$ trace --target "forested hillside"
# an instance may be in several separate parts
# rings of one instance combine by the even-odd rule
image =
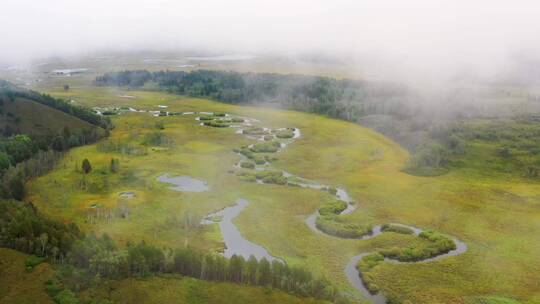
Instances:
[[[25,194],[24,182],[33,177],[38,176],[52,169],[61,156],[63,152],[70,148],[94,142],[107,135],[112,126],[110,119],[95,114],[92,110],[82,107],[73,105],[68,102],[35,92],[19,88],[5,81],[0,80],[0,125],[1,129],[0,140],[0,193],[2,197],[7,198],[22,199]]]

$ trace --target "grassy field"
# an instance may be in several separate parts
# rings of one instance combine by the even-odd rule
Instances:
[[[379,224],[389,222],[397,222],[424,228],[433,228],[463,240],[470,248],[465,254],[429,263],[398,265],[384,263],[372,270],[377,284],[385,294],[414,303],[468,303],[479,297],[510,297],[525,303],[540,303],[540,211],[540,184],[517,177],[491,176],[460,168],[440,177],[416,177],[400,172],[409,154],[392,141],[372,131],[357,125],[313,115],[284,111],[227,105],[209,101],[156,93],[76,86],[67,92],[51,89],[52,94],[73,99],[87,106],[128,106],[149,110],[159,110],[158,105],[167,105],[169,111],[220,111],[257,118],[267,127],[299,127],[303,136],[278,155],[276,167],[328,185],[345,187],[357,202],[359,208],[346,219],[352,222]],[[192,116],[152,117],[146,113],[131,113],[113,118],[116,125],[109,140],[126,142],[139,147],[146,133],[156,132],[155,121],[162,121],[165,128],[162,132],[175,143],[164,147],[147,147],[143,156],[98,151],[98,144],[71,150],[55,171],[31,182],[29,200],[46,213],[78,224],[86,231],[109,234],[121,244],[131,240],[142,240],[173,248],[187,244],[209,250],[222,250],[221,238],[216,226],[199,226],[191,224],[209,212],[233,204],[239,196],[252,202],[235,221],[246,238],[267,248],[272,255],[282,257],[289,263],[309,266],[316,273],[325,276],[361,301],[360,295],[348,285],[343,270],[348,260],[358,253],[396,246],[403,246],[419,241],[411,236],[388,233],[366,241],[347,240],[314,234],[304,223],[305,218],[331,197],[327,192],[274,185],[263,185],[242,182],[228,171],[239,158],[231,150],[249,142],[231,129],[199,127]],[[190,176],[207,181],[212,190],[200,193],[181,193],[167,189],[168,185],[157,182],[156,177],[164,173]],[[128,218],[90,218],[97,206],[106,213],[126,203],[130,210]],[[165,279],[161,278],[137,284],[152,291],[169,283]],[[95,169],[85,178],[78,168],[84,158],[88,158]],[[120,172],[113,174],[108,169],[112,157],[120,159]],[[121,199],[120,192],[131,191],[136,195],[130,200]],[[123,98],[124,93],[137,98]],[[483,161],[481,153],[475,161]]]
[[[44,263],[37,266],[31,271],[26,271],[25,266],[25,262],[28,256],[13,250],[0,248],[0,303],[4,304],[15,303],[26,303],[30,304],[37,303],[53,303],[49,297],[45,290],[44,283],[51,278],[54,274],[52,267],[48,264]]]
[[[326,303],[307,298],[298,298],[279,291],[257,287],[250,287],[246,286],[240,287],[236,284],[207,282],[190,278],[185,278],[173,276],[164,276],[144,279],[128,279],[120,281],[111,281],[105,282],[97,288],[91,289],[86,291],[81,294],[81,299],[108,299],[114,303],[122,304],[135,303],[147,304],[158,303],[176,303],[203,304],[207,303],[220,304],[230,303],[234,298],[234,303],[243,304],[275,303],[294,304],[307,304]]]

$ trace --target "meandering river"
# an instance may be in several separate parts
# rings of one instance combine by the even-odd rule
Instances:
[[[239,199],[234,205],[208,215],[202,220],[201,224],[219,224],[226,248],[223,254],[227,258],[235,254],[240,255],[247,259],[252,255],[259,259],[265,258],[271,261],[275,260],[284,261],[281,259],[273,256],[263,247],[244,238],[238,229],[234,224],[233,220],[245,209],[249,202],[244,199]],[[345,274],[351,285],[371,301],[376,304],[383,304],[388,301],[383,293],[372,294],[366,287],[356,266],[360,260],[372,252],[364,252],[351,258],[344,270]],[[263,135],[244,134],[243,130],[254,126],[258,120],[243,117],[243,123],[234,123],[229,126],[237,129],[236,133],[258,142],[265,141],[265,136],[274,134],[268,133],[271,129],[261,127],[264,133]],[[282,170],[282,176],[295,181],[288,181],[287,184],[295,186],[320,190],[327,190],[333,187],[308,180]],[[402,262],[393,259],[385,258],[384,262],[393,263],[425,263],[464,253],[467,249],[467,245],[456,238],[452,238],[457,248],[450,252],[420,261],[414,262]],[[357,207],[346,189],[337,187],[334,195],[337,199],[347,203],[347,207],[338,215],[345,215],[354,212]],[[340,237],[326,234],[315,225],[320,212],[316,211],[305,218],[306,225],[315,233],[325,235],[329,237]],[[299,128],[292,128],[293,136],[285,139],[281,138],[281,145],[278,153],[294,142],[298,138],[302,136]],[[376,237],[382,233],[381,224],[373,227],[371,233],[358,238],[359,241]],[[423,229],[398,223],[391,224],[412,229],[414,236],[419,236]],[[178,185],[178,178],[171,178],[167,176],[160,176],[161,181],[167,182]],[[254,169],[258,171],[268,170],[271,165],[267,162],[262,165],[257,165]],[[197,184],[190,180],[189,186],[199,190],[203,189],[205,185]],[[240,169],[239,163],[235,163],[233,169]],[[239,154],[244,162],[248,160],[244,155]],[[263,180],[257,179],[257,183],[264,184]],[[283,128],[276,131],[287,130]],[[211,113],[204,113],[211,116]]]

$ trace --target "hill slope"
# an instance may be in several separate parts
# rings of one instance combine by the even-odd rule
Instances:
[[[4,131],[4,135],[18,134],[49,135],[57,134],[67,127],[72,130],[81,129],[85,129],[89,131],[98,127],[69,114],[68,114],[26,98],[15,98],[14,101],[5,101],[0,104],[0,129]]]
[[[25,261],[28,255],[9,249],[0,248],[0,303],[53,303],[47,294],[44,287],[44,283],[53,276],[53,271],[49,264],[46,263],[39,265],[30,272],[25,271]]]

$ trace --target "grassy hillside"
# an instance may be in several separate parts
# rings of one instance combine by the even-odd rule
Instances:
[[[4,304],[13,303],[26,303],[30,304],[35,303],[53,303],[46,292],[44,283],[54,275],[54,271],[50,265],[45,263],[39,265],[29,272],[25,267],[25,261],[29,256],[10,249],[0,248],[0,303]]]
[[[85,129],[90,130],[97,127],[89,123],[78,118],[50,107],[25,98],[17,98],[13,101],[3,101],[0,105],[0,130],[5,130],[8,125],[14,134],[54,135],[58,134],[66,127],[72,130]]]
[[[335,186],[345,187],[359,204],[356,211],[344,219],[351,223],[373,223],[397,222],[424,228],[432,228],[456,237],[467,243],[469,249],[465,254],[428,263],[397,265],[384,262],[372,270],[373,279],[385,294],[414,303],[467,303],[470,299],[508,297],[529,304],[540,302],[540,287],[538,283],[540,244],[539,182],[518,176],[509,177],[479,173],[474,170],[453,170],[447,175],[436,177],[411,176],[401,171],[409,156],[405,150],[381,135],[357,125],[308,114],[251,107],[242,107],[158,93],[110,91],[100,88],[78,88],[61,94],[89,106],[129,106],[149,110],[159,110],[158,105],[168,105],[168,111],[213,111],[233,113],[256,118],[269,127],[299,127],[303,136],[279,155],[276,167],[301,176]],[[190,225],[192,220],[231,204],[240,196],[252,202],[235,221],[244,236],[268,249],[272,255],[282,257],[289,263],[309,266],[314,272],[325,276],[361,301],[360,295],[348,285],[343,270],[349,259],[356,254],[396,246],[401,247],[415,242],[411,236],[389,233],[370,240],[347,240],[314,234],[304,223],[305,218],[331,197],[328,193],[315,190],[243,182],[227,172],[239,158],[231,150],[248,142],[231,129],[199,127],[192,116],[153,117],[146,113],[129,113],[115,118],[116,127],[109,140],[139,148],[142,153],[122,153],[100,149],[99,144],[77,148],[70,151],[55,171],[32,182],[28,199],[47,214],[79,224],[85,231],[106,232],[121,244],[131,240],[145,240],[154,244],[173,247],[184,244],[207,250],[223,250],[218,227]],[[156,177],[164,173],[192,176],[208,182],[212,191],[197,193],[179,193],[156,181]],[[134,192],[135,197],[127,203],[130,209],[130,217],[109,219],[88,217],[93,205],[110,211],[125,203],[119,194],[125,191]],[[161,132],[175,144],[159,147],[141,145],[145,135],[155,131],[158,120],[165,126]],[[89,158],[94,170],[84,178],[88,187],[81,188],[82,174],[78,168],[83,158]],[[120,172],[112,175],[108,169],[112,157],[120,159]],[[124,98],[120,95],[131,95],[135,98]]]

